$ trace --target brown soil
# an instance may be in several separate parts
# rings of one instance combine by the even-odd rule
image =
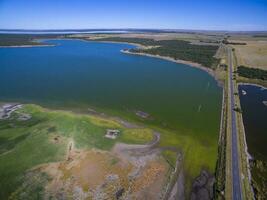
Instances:
[[[71,148],[65,161],[47,164],[39,167],[39,170],[48,174],[51,179],[46,186],[46,198],[60,198],[97,199],[115,199],[119,197],[130,198],[144,199],[143,197],[151,199],[159,199],[160,196],[166,182],[166,175],[168,171],[168,164],[156,153],[151,159],[143,159],[144,155],[142,155],[142,165],[140,166],[135,165],[129,160],[122,159],[117,155],[105,151],[93,150],[88,151],[75,149]]]
[[[146,167],[145,168],[141,174],[136,180],[133,185],[133,193],[137,195],[135,195],[137,199],[160,199],[164,185],[166,182],[166,177],[165,175],[167,171],[167,167],[165,163],[158,161],[156,162],[152,162]]]
[[[63,190],[65,194],[73,193],[73,189],[77,187],[81,189],[80,193],[84,193],[84,196],[91,197],[96,190],[98,186],[106,182],[107,177],[111,175],[117,175],[119,184],[122,187],[128,187],[127,175],[130,171],[132,167],[130,164],[126,165],[116,160],[119,160],[108,153],[94,150],[90,151],[80,151],[74,150],[69,154],[69,158],[65,161],[58,163],[54,163],[46,165],[41,169],[53,178],[51,182],[47,186],[47,190],[50,195],[55,196],[62,195],[58,192]]]

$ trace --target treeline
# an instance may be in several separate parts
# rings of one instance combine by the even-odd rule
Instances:
[[[10,34],[0,34],[0,46],[6,46],[23,45],[33,45],[37,43],[32,41],[32,37],[29,35]]]
[[[235,45],[245,45],[248,43],[242,42],[230,42],[226,39],[225,38],[222,42],[222,43],[228,45],[226,44]]]
[[[254,35],[252,36],[257,38],[258,37],[267,37],[267,35]]]
[[[12,46],[29,45],[39,45],[41,44],[33,40],[39,39],[50,38],[56,38],[60,36],[65,36],[65,35],[47,34],[0,34],[0,46]]]
[[[218,40],[199,40],[199,42],[204,43],[210,43],[214,44],[218,44],[221,42]]]
[[[267,80],[267,70],[258,69],[254,68],[251,68],[243,66],[238,66],[237,71],[238,75],[244,77],[254,79]]]
[[[93,39],[96,41],[113,41],[118,42],[133,43],[140,44],[146,46],[151,46],[155,45],[156,41],[152,39],[140,38],[129,38],[113,37],[109,37],[107,38]]]
[[[138,48],[130,49],[131,52],[138,53],[145,53],[154,55],[165,56],[173,58],[176,60],[180,59],[182,60],[195,62],[207,67],[211,68],[215,68],[218,63],[218,59],[214,58],[214,56],[219,46],[211,45],[198,45],[192,44],[188,41],[176,40],[161,40],[159,41],[151,39],[139,38],[125,38],[115,37],[111,37],[107,38],[98,39],[96,40],[107,41],[126,42],[130,43],[134,43],[146,46],[156,46],[153,48],[144,49],[142,48]]]

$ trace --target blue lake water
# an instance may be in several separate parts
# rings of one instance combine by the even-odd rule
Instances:
[[[72,108],[77,107],[87,108],[89,107],[100,108],[106,111],[138,120],[134,113],[135,110],[140,110],[150,114],[152,118],[148,123],[179,131],[185,134],[196,134],[204,140],[210,139],[216,144],[218,135],[221,107],[222,90],[213,78],[205,72],[189,66],[149,57],[131,55],[127,55],[120,52],[121,49],[133,47],[126,44],[122,44],[91,42],[86,42],[79,40],[47,40],[46,43],[57,44],[53,47],[11,48],[0,48],[0,101],[9,101],[32,102],[47,106]]]

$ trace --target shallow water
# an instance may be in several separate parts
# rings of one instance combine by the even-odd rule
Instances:
[[[185,134],[193,134],[207,141],[217,142],[220,118],[222,90],[213,78],[205,72],[195,68],[155,58],[124,54],[120,52],[121,49],[133,47],[131,45],[123,44],[88,42],[77,40],[48,40],[47,43],[58,44],[57,46],[51,47],[16,48],[0,48],[0,101],[11,101],[32,102],[46,105],[64,107],[94,107],[101,108],[134,118],[139,118],[134,114],[134,110],[140,110],[150,114],[152,119],[147,122],[175,130],[181,131]]]

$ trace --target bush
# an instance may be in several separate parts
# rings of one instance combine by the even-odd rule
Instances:
[[[266,70],[251,68],[243,66],[238,66],[237,73],[238,71],[239,76],[245,77],[248,78],[264,80],[267,80],[267,72]]]

